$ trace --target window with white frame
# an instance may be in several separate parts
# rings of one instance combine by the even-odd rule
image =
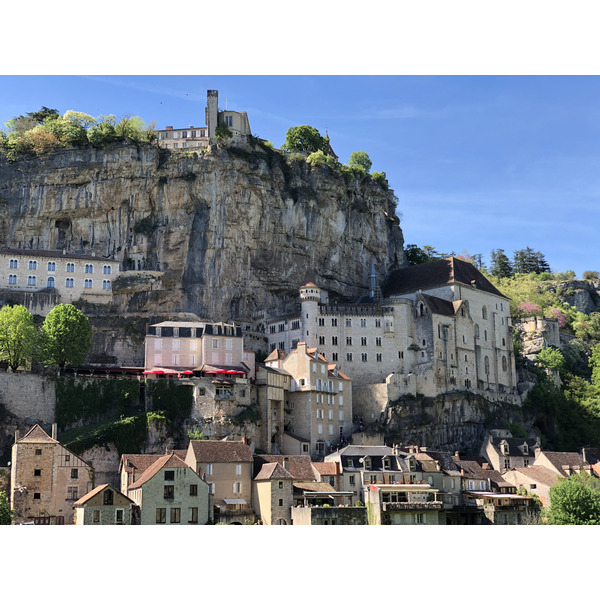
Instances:
[[[36,276],[28,276],[28,280],[27,284],[30,285],[35,286],[37,283]]]
[[[52,261],[51,261],[47,263],[47,270],[53,272],[57,271],[56,270],[56,263]]]
[[[37,270],[37,261],[35,260],[30,260],[28,264],[28,269],[31,270]]]
[[[102,283],[103,289],[111,289],[111,281],[109,280],[103,280],[103,285]]]
[[[111,265],[104,265],[103,268],[103,274],[111,274]]]
[[[47,288],[55,288],[55,280],[53,276],[47,278]]]
[[[9,264],[9,268],[12,269],[17,269],[18,267],[18,260],[16,259],[10,259]]]
[[[75,272],[75,264],[73,263],[67,263],[66,266],[66,272]]]
[[[236,475],[241,475],[242,473],[242,465],[240,464],[236,464],[235,471]]]
[[[90,289],[91,287],[92,289],[92,280],[90,279],[85,279],[84,282],[84,288]]]
[[[68,288],[73,288],[74,286],[74,279],[72,278],[66,278],[65,282],[65,286]]]
[[[16,285],[17,283],[17,275],[13,274],[10,274],[9,277],[8,281],[9,285]]]
[[[92,274],[93,272],[93,265],[91,264],[85,264],[85,271],[83,271],[87,274]]]
[[[236,494],[241,494],[241,482],[234,482],[233,485],[233,493]]]
[[[213,473],[213,465],[211,464],[207,464],[206,467],[206,474],[208,475],[212,475]]]

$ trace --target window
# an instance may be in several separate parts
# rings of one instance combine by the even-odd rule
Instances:
[[[103,274],[111,274],[111,266],[109,265],[104,265],[103,268]]]
[[[85,279],[84,282],[84,288],[88,288],[88,289],[92,288],[92,280],[90,279]]]
[[[365,319],[361,319],[360,322],[360,326],[362,327],[366,327],[367,325],[367,320]]]
[[[487,332],[487,330],[484,330],[484,341],[487,341],[488,337]]]
[[[38,456],[42,454],[42,450],[40,449],[35,449],[35,455],[39,455]]]
[[[361,353],[361,360],[362,362],[366,362],[368,361],[368,357],[367,353]]]
[[[118,524],[123,524],[123,510],[121,509],[117,509],[116,511],[116,515],[115,522]]]
[[[197,484],[190,484],[190,488],[189,493],[190,496],[197,496],[198,494],[198,488]]]
[[[487,308],[488,307],[484,306],[482,308],[482,317],[483,319],[487,319]]]
[[[103,503],[106,507],[107,506],[113,505],[114,501],[114,494],[112,490],[108,489],[104,491],[103,496]]]
[[[17,275],[13,274],[10,274],[9,277],[8,283],[11,285],[16,285],[17,283]]]
[[[48,277],[47,282],[47,288],[55,288],[55,278],[51,276],[52,277]]]
[[[337,318],[332,318],[331,323],[331,324],[333,327],[337,327],[338,323],[338,322]]]
[[[240,464],[236,464],[236,475],[241,475],[242,473],[242,465]]]
[[[507,359],[506,356],[502,356],[502,369],[505,373],[506,372],[508,367],[507,363]]]
[[[241,494],[241,482],[234,482],[233,485],[233,493],[236,494]]]
[[[189,510],[189,517],[188,522],[191,523],[198,523],[198,508],[196,507],[190,507]]]
[[[36,284],[36,276],[28,276],[28,285],[31,285],[35,286]]]
[[[211,464],[207,464],[206,467],[206,474],[209,475],[213,475],[213,465]]]
[[[347,362],[352,362],[352,353],[347,353],[346,358]]]
[[[352,344],[352,337],[346,337],[346,344],[347,346],[351,346]]]
[[[325,345],[325,337],[323,336],[319,336],[319,345],[321,346]]]
[[[41,477],[41,469],[34,469],[34,476],[37,477]]]
[[[170,523],[180,523],[180,517],[181,509],[179,508],[171,508],[170,511]]]
[[[489,358],[490,357],[486,356],[484,358],[484,371],[486,375],[489,375],[490,373],[490,367]]]
[[[67,263],[66,266],[66,272],[75,272],[75,264],[73,263]]]
[[[331,344],[334,345],[338,345],[338,340],[337,336],[332,336],[331,340]]]
[[[37,261],[35,260],[30,260],[28,264],[29,271],[30,270],[37,270]]]
[[[376,337],[375,340],[375,345],[380,347],[381,345],[382,347],[382,338],[380,337]]]
[[[157,524],[162,523],[166,523],[166,508],[157,508],[156,511],[156,522]]]
[[[349,484],[350,486],[354,486],[355,484],[355,475],[349,475]]]
[[[361,337],[361,346],[367,346],[367,338],[365,337]]]
[[[317,419],[323,419],[324,417],[324,410],[322,409],[317,409],[316,414]]]
[[[172,485],[168,485],[164,486],[164,499],[174,499],[174,486]]]
[[[56,263],[54,262],[48,262],[47,265],[47,270],[52,272],[56,271]]]
[[[345,323],[346,327],[351,327],[352,325],[352,320],[350,318],[346,318]]]
[[[78,498],[78,487],[68,487],[67,498],[69,500],[77,500]]]
[[[69,455],[66,455],[64,456],[65,462],[70,462],[70,457]]]
[[[99,523],[100,521],[100,511],[98,510],[94,510],[93,513],[93,523]]]
[[[214,349],[218,349],[218,339],[213,339],[212,342],[212,348]]]
[[[65,282],[65,286],[68,288],[73,288],[74,286],[74,279],[72,278],[66,278]]]
[[[424,513],[416,513],[415,516],[415,524],[424,524],[425,522],[425,517]]]
[[[86,264],[85,267],[84,272],[87,274],[92,274],[93,272],[93,265],[91,264]]]
[[[232,127],[233,125],[233,117],[231,116],[225,116],[225,122],[228,127]]]
[[[74,479],[78,479],[78,469],[74,468],[72,469],[71,470],[71,478]]]
[[[164,473],[164,477],[165,481],[174,481],[174,471],[165,471]]]
[[[318,325],[320,326],[324,326],[325,324],[325,319],[323,318],[318,318]]]
[[[103,289],[111,289],[111,284],[110,280],[103,280],[103,284],[102,285]]]
[[[9,268],[12,269],[17,269],[18,267],[18,260],[16,259],[10,259],[9,264]]]

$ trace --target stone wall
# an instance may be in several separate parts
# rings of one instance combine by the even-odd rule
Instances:
[[[56,397],[54,381],[50,378],[34,374],[0,371],[0,403],[15,416],[27,423],[40,422],[46,424],[52,424],[55,420],[55,405]]]

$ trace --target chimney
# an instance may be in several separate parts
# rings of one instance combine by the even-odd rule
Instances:
[[[15,437],[15,442],[16,444],[19,438],[19,434],[18,430],[19,429],[15,430],[14,439]]]
[[[57,424],[55,423],[52,424],[51,435],[52,439],[57,439]]]
[[[171,131],[173,130],[173,126],[166,126],[166,130]]]

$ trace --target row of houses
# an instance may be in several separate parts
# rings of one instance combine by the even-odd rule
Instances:
[[[313,461],[309,455],[255,454],[245,441],[191,440],[185,450],[169,450],[162,454],[122,454],[119,466],[119,488],[107,483],[96,485],[93,465],[74,454],[36,424],[12,446],[10,496],[15,523],[96,525],[101,524],[172,524],[361,525],[408,524],[412,525],[527,524],[536,522],[539,506],[549,506],[549,489],[561,479],[582,471],[600,477],[600,454],[596,449],[576,453],[543,451],[536,439],[513,438],[506,430],[493,429],[482,447],[482,456],[467,456],[415,447],[398,448],[381,445],[348,445],[324,457],[323,461]]]

